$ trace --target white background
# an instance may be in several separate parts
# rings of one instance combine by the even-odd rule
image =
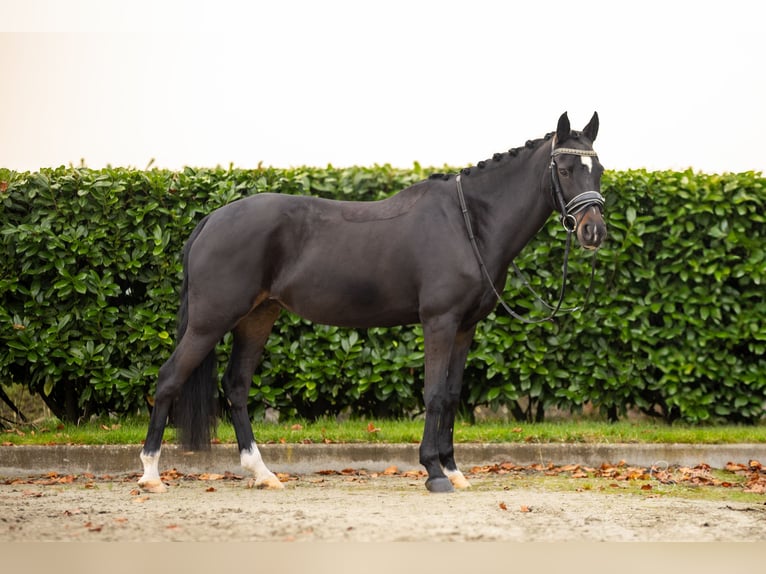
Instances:
[[[432,167],[469,165],[554,130],[559,115],[567,110],[574,128],[582,128],[597,109],[602,125],[596,147],[606,168],[687,169],[708,172],[766,171],[766,10],[764,2],[643,0],[639,2],[554,0],[376,1],[307,0],[229,1],[0,0],[0,166],[20,170],[81,163],[97,169],[106,165],[167,168],[229,166],[363,165],[386,164],[409,168],[414,161]]]

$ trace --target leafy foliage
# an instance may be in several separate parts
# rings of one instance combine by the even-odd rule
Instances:
[[[764,224],[765,179],[756,173],[713,175],[635,170],[605,173],[603,184],[610,238],[599,252],[594,289],[586,308],[537,326],[526,326],[498,312],[479,325],[466,371],[463,403],[469,412],[476,405],[507,406],[518,419],[541,419],[551,407],[572,411],[593,403],[613,420],[635,407],[670,421],[751,423],[762,420],[766,398],[766,374],[763,285],[766,278]],[[0,381],[21,383],[42,396],[56,415],[70,421],[94,413],[143,411],[152,394],[157,370],[172,350],[182,245],[203,214],[245,195],[264,191],[360,200],[381,199],[427,176],[417,163],[410,171],[383,166],[368,168],[222,169],[150,170],[60,168],[25,174],[0,169],[0,345]],[[251,410],[258,416],[269,406],[290,415],[314,417],[346,411],[377,416],[408,416],[422,411],[422,332],[418,326],[362,331],[312,325],[284,312],[275,328],[251,390]],[[534,289],[554,300],[559,288],[565,233],[553,221],[526,247],[518,261]],[[580,305],[590,277],[591,261],[586,253],[574,252],[566,305]],[[515,309],[537,315],[544,314],[517,277],[510,275],[505,293]],[[219,350],[224,360],[230,343],[226,338]]]

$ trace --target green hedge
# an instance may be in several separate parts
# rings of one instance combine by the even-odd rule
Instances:
[[[538,326],[526,326],[498,311],[480,324],[466,371],[463,405],[468,413],[477,405],[507,406],[518,418],[539,419],[553,407],[572,412],[592,403],[613,420],[635,407],[670,420],[756,423],[763,418],[766,388],[764,279],[766,274],[764,243],[764,177],[753,173],[719,175],[638,171],[606,172],[603,183],[610,237],[599,252],[595,287],[586,308]],[[59,417],[69,420],[106,412],[127,413],[146,409],[152,395],[157,371],[172,350],[180,273],[180,249],[196,223],[205,213],[245,195],[267,191],[348,199],[378,200],[429,175],[417,164],[410,171],[391,168],[202,169],[182,171],[62,168],[20,173],[0,169],[0,366],[0,385],[17,382],[40,394]],[[288,415],[317,416],[350,410],[358,414],[408,416],[422,411],[422,333],[419,327],[355,330],[311,325],[285,312],[276,326],[251,392],[251,410],[258,416],[269,405]],[[560,279],[565,234],[553,219],[517,259],[535,289],[555,297]],[[573,256],[567,305],[581,304],[590,273],[590,257],[579,249]],[[543,314],[513,275],[505,291],[515,307],[538,316]],[[227,338],[220,348],[222,362],[228,351]]]

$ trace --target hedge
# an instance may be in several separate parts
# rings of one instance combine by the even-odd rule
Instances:
[[[591,403],[613,420],[636,408],[670,421],[757,423],[763,419],[766,396],[766,306],[761,290],[766,274],[764,243],[764,177],[755,173],[708,175],[695,172],[607,172],[602,179],[610,237],[598,254],[595,282],[587,307],[538,326],[527,326],[497,311],[480,323],[465,374],[463,405],[469,415],[477,405],[507,406],[517,419],[540,419],[553,408],[574,412]],[[240,197],[265,191],[362,200],[380,199],[429,175],[417,164],[409,171],[385,166],[344,168],[150,170],[61,168],[22,173],[0,169],[0,345],[0,384],[20,383],[41,396],[57,416],[68,421],[95,414],[144,412],[151,403],[157,371],[172,349],[181,273],[180,249],[197,221],[205,214]],[[250,410],[258,417],[270,406],[289,416],[315,417],[348,411],[361,415],[411,416],[422,412],[422,332],[418,326],[363,331],[312,325],[285,312],[277,323],[251,390]],[[516,260],[535,289],[554,298],[560,283],[564,233],[553,218]],[[581,304],[590,274],[590,255],[579,250],[573,253],[566,305]],[[538,317],[544,313],[512,273],[505,292],[515,307]],[[230,343],[227,337],[219,348],[222,369]]]

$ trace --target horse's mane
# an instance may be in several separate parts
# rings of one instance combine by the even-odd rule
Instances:
[[[533,140],[529,140],[522,146],[509,149],[508,152],[500,153],[495,153],[490,159],[479,161],[475,166],[465,167],[458,172],[467,176],[477,169],[482,170],[493,163],[512,160],[517,157],[526,150],[532,150],[536,149],[543,143],[549,141],[555,132],[549,132],[544,137]],[[447,180],[455,174],[445,173],[434,173],[429,176],[429,179],[440,179]]]

